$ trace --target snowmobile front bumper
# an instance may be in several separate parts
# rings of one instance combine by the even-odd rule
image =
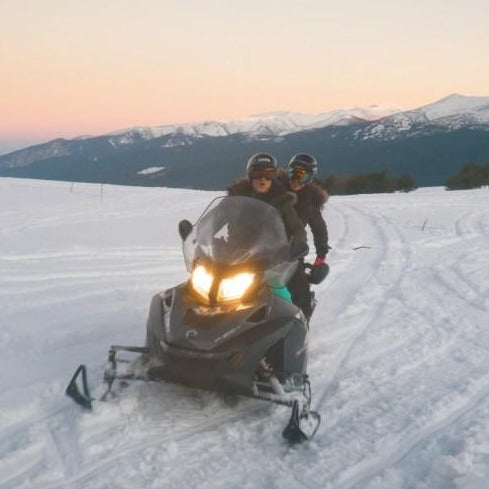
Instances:
[[[209,352],[186,349],[171,345],[161,339],[159,346],[161,350],[159,358],[160,365],[156,365],[148,370],[148,377],[152,380],[161,380],[179,383],[187,386],[211,390],[224,391],[235,394],[248,395],[252,394],[252,380],[250,376],[250,370],[246,362],[250,360],[245,353],[230,350]],[[260,359],[253,359],[256,365]]]

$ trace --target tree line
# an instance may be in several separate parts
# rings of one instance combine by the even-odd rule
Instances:
[[[331,195],[344,195],[378,193],[386,193],[399,191],[404,192],[409,192],[417,188],[415,181],[408,173],[400,177],[396,177],[386,171],[372,173],[341,175],[331,175],[322,180],[318,178],[317,183],[325,189]],[[447,190],[470,189],[489,186],[489,164],[468,164],[463,166],[459,172],[448,178],[445,187]]]
[[[446,183],[446,189],[449,190],[470,189],[483,187],[485,186],[489,186],[489,164],[484,164],[480,165],[476,164],[468,164],[463,166],[457,174],[450,176]]]
[[[397,178],[386,171],[373,173],[346,175],[331,175],[323,180],[318,180],[318,183],[331,195],[342,195],[397,192],[396,191],[408,192],[416,189],[417,187],[412,177],[407,174]]]

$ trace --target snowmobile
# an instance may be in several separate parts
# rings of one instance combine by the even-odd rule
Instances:
[[[291,407],[291,417],[282,434],[292,444],[312,438],[321,422],[319,414],[311,410],[311,388],[306,370],[308,347],[308,322],[301,310],[286,297],[285,286],[297,267],[298,259],[307,253],[307,246],[294,240],[288,241],[282,219],[277,209],[257,199],[246,197],[228,196],[213,200],[194,225],[185,219],[179,223],[179,233],[183,241],[183,254],[190,277],[186,282],[156,294],[151,301],[146,331],[145,347],[111,346],[108,356],[108,366],[104,374],[104,391],[99,400],[108,399],[115,380],[126,381],[136,380],[174,382],[194,387],[218,391],[232,395],[244,395]],[[83,407],[91,410],[94,399],[89,391],[85,366],[80,364],[66,390],[66,394]],[[131,361],[120,357],[129,354],[138,355]]]

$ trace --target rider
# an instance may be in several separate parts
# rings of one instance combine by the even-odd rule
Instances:
[[[293,239],[297,247],[303,249],[303,255],[307,254],[307,238],[303,224],[294,207],[297,199],[293,192],[288,192],[283,184],[277,180],[278,170],[277,160],[271,155],[267,153],[257,153],[249,158],[246,167],[246,172],[247,178],[236,181],[227,189],[230,196],[240,196],[253,197],[263,201],[275,207],[279,212],[283,220],[288,239]],[[282,291],[278,294],[288,298],[290,295],[288,291]]]
[[[327,226],[321,212],[328,195],[320,186],[313,181],[318,171],[317,161],[312,155],[301,153],[293,156],[290,160],[287,167],[287,173],[284,179],[289,191],[294,192],[297,198],[295,209],[304,226],[309,225],[312,233],[316,254],[316,258],[312,266],[310,276],[306,275],[303,260],[300,264],[296,272],[289,282],[288,287],[291,292],[294,302],[304,311],[308,320],[312,313],[310,283],[320,283],[326,276],[329,270],[326,260],[326,256],[329,251]]]
[[[263,201],[275,207],[280,213],[284,223],[288,238],[295,236],[296,240],[306,243],[307,239],[305,231],[300,219],[294,207],[297,200],[293,192],[288,192],[283,184],[277,180],[278,168],[277,161],[272,155],[265,153],[257,153],[250,157],[247,163],[246,170],[247,178],[236,181],[227,189],[230,196],[242,196],[253,197]]]

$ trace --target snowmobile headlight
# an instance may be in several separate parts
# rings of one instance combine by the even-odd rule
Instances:
[[[208,272],[204,266],[199,265],[194,268],[191,278],[191,283],[194,290],[200,295],[207,299],[212,285],[213,279],[213,275]]]
[[[224,279],[220,282],[217,298],[218,301],[227,301],[240,299],[250,287],[254,280],[256,274],[250,273],[239,273],[233,277]]]

